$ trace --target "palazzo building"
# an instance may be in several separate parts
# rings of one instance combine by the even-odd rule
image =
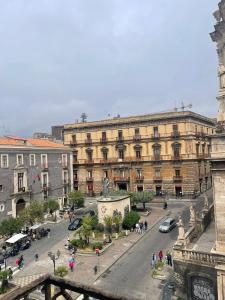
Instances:
[[[145,190],[152,191],[157,195],[161,195],[166,192],[172,195],[181,196],[188,194],[195,195],[211,187],[211,176],[209,159],[210,145],[210,139],[215,127],[215,120],[206,117],[190,111],[171,112],[127,117],[120,117],[92,122],[87,122],[64,125],[64,144],[71,147],[73,151],[73,170],[74,174],[73,183],[74,189],[78,189],[89,195],[99,194],[102,190],[102,181],[104,177],[108,177],[111,190],[141,191]]]
[[[16,217],[25,206],[33,200],[44,201],[49,198],[58,200],[60,205],[63,205],[67,198],[67,194],[71,190],[72,168],[72,158],[71,149],[60,144],[44,139],[26,139],[15,137],[4,137],[0,139],[0,219],[9,216]]]

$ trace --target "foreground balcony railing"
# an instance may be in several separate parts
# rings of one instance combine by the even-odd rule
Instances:
[[[62,296],[66,299],[71,300],[73,299],[67,291],[74,292],[83,295],[83,299],[88,300],[92,297],[99,300],[138,300],[138,299],[128,295],[120,295],[106,291],[106,290],[99,289],[94,286],[83,284],[78,283],[70,280],[64,279],[47,274],[35,280],[29,284],[23,287],[18,287],[13,289],[4,295],[2,299],[9,300],[28,299],[30,294],[39,288],[43,291],[43,299],[47,300],[51,300],[59,298],[59,296]],[[52,286],[58,287],[56,294],[52,296]]]
[[[126,181],[130,181],[130,177],[126,176],[115,176],[114,179],[114,181],[124,181],[122,182]]]
[[[181,250],[182,254],[182,259],[186,261],[192,261],[206,264],[215,266],[217,264],[221,263],[225,263],[225,256],[223,255],[212,253],[203,252],[188,250]]]

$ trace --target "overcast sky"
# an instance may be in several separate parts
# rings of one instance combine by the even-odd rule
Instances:
[[[82,112],[86,112],[90,121],[107,117],[108,113],[112,116],[119,114],[123,116],[171,110],[176,106],[181,106],[181,102],[193,104],[193,110],[210,116],[215,116],[217,109],[216,97],[217,89],[217,66],[216,45],[211,41],[209,33],[213,31],[214,19],[212,14],[216,9],[219,0],[89,0],[0,0],[0,97],[1,105],[0,134],[30,135],[35,131],[50,131],[51,125],[70,123],[79,118]]]

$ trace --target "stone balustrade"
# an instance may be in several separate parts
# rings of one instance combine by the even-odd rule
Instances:
[[[221,263],[225,263],[225,256],[223,255],[212,253],[202,252],[184,249],[182,251],[181,249],[181,254],[180,258],[183,260],[191,262],[192,261],[196,263],[198,263],[205,264],[210,266],[214,266]]]

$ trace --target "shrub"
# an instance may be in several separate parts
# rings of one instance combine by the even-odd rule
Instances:
[[[79,191],[72,191],[74,192],[70,192],[68,195],[69,200],[70,204],[71,204],[79,208],[84,206],[84,195]]]
[[[104,225],[99,223],[96,228],[96,230],[100,232],[104,232]]]
[[[75,239],[71,241],[71,244],[76,247],[82,249],[85,247],[86,243],[84,240],[79,239]]]
[[[158,261],[156,264],[155,268],[158,270],[163,269],[164,264],[163,263],[162,261]]]
[[[103,247],[103,243],[101,242],[97,242],[92,244],[92,249],[95,250],[97,248],[101,250]]]
[[[129,229],[133,228],[138,221],[139,221],[140,217],[138,213],[134,211],[130,211],[125,217],[123,221],[123,224],[122,225],[124,229]]]
[[[56,269],[55,274],[56,275],[63,278],[63,277],[67,275],[68,271],[67,267],[65,266],[60,266]]]

